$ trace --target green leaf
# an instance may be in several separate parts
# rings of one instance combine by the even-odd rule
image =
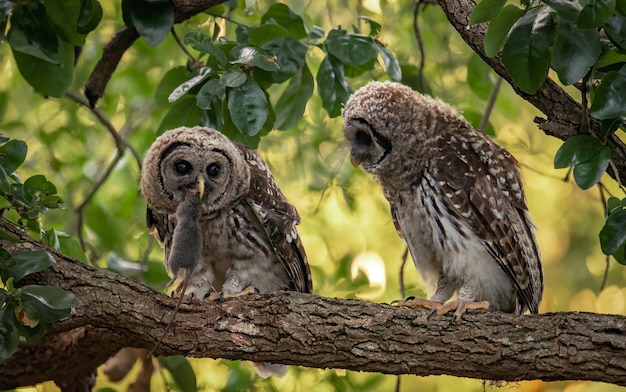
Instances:
[[[248,45],[239,45],[231,50],[230,55],[232,59],[231,63],[236,64],[243,64],[257,67],[267,71],[274,71],[280,68],[278,67],[276,56],[272,53],[262,48]]]
[[[0,308],[0,361],[3,361],[11,357],[16,350],[19,344],[19,331],[17,327],[17,321],[14,316],[15,304],[10,304]]]
[[[177,87],[171,93],[168,97],[168,101],[171,103],[176,101],[184,95],[195,86],[202,82],[206,78],[214,74],[213,70],[209,67],[205,67],[199,70],[199,74],[195,76],[181,84]]]
[[[305,65],[305,57],[308,49],[306,45],[300,41],[294,39],[290,37],[287,37],[271,41],[263,47],[272,53],[276,56],[276,62],[278,69],[272,72],[260,70],[254,74],[257,81],[266,80],[272,83],[283,83],[294,75],[300,69]]]
[[[20,288],[22,296],[26,295],[42,303],[46,308],[59,310],[66,309],[70,309],[75,306],[75,298],[74,294],[59,287],[53,286],[31,285],[27,285]]]
[[[284,4],[277,3],[270,6],[265,14],[261,17],[261,23],[265,24],[273,22],[283,27],[288,30],[291,37],[297,40],[306,38],[307,34],[302,18],[290,10],[289,7]]]
[[[240,132],[247,136],[254,136],[261,130],[268,116],[268,103],[265,95],[263,91],[254,80],[248,79],[244,84],[237,88],[232,88],[228,90],[228,107],[232,120]]]
[[[607,22],[604,27],[604,30],[611,41],[614,44],[623,51],[626,51],[626,16],[618,15],[613,15]]]
[[[78,22],[77,28],[77,32],[81,34],[87,34],[92,31],[97,27],[101,20],[103,15],[103,11],[100,3],[96,0],[83,0]]]
[[[44,175],[38,174],[30,177],[24,182],[23,187],[25,193],[29,195],[33,196],[37,194],[46,195],[53,195],[57,193],[56,187],[49,181],[48,181]]]
[[[13,55],[16,63],[21,74],[31,86],[44,95],[58,98],[62,97],[72,81],[74,66],[74,49],[68,44],[62,44],[64,47],[64,58],[60,64],[54,64],[26,54],[13,50]]]
[[[79,242],[75,238],[70,236],[63,232],[58,232],[54,229],[44,231],[43,236],[43,240],[46,245],[59,251],[68,256],[76,259],[84,263],[87,263],[87,259],[85,254],[80,246]]]
[[[555,154],[554,163],[554,167],[557,169],[570,167],[589,160],[595,155],[604,147],[600,141],[594,137],[589,135],[578,135],[568,138]]]
[[[221,49],[214,44],[210,36],[201,32],[193,32],[187,33],[184,37],[184,42],[186,45],[190,45],[196,50],[200,52],[209,54],[215,58],[218,64],[222,68],[224,68],[228,62],[226,55]]]
[[[622,204],[621,200],[616,197],[610,196],[607,200],[607,210],[609,214],[610,214],[617,211],[622,209]]]
[[[275,129],[285,130],[291,128],[302,118],[308,101],[312,95],[314,86],[313,77],[307,66],[303,66],[293,77],[275,105],[275,109],[277,113],[275,125]]]
[[[573,171],[574,180],[581,189],[585,190],[590,188],[594,185],[598,183],[608,167],[611,156],[611,149],[603,145],[599,152],[590,159],[576,165]]]
[[[247,80],[247,75],[239,69],[233,68],[222,77],[223,84],[224,86],[233,88],[238,87],[245,83]],[[223,93],[215,95],[223,96]]]
[[[196,97],[196,103],[199,108],[204,109],[210,109],[212,102],[214,98],[223,99],[225,95],[226,86],[225,86],[223,78],[214,78],[206,82],[199,91]],[[247,78],[244,73],[240,73],[244,75],[244,82]]]
[[[606,52],[601,56],[596,65],[596,69],[602,72],[617,71],[624,65],[626,64],[626,54],[621,53],[615,49],[610,51]]]
[[[43,251],[19,251],[13,253],[11,259],[14,264],[1,270],[0,275],[3,281],[6,282],[11,276],[16,284],[17,283],[26,276],[43,270],[57,263],[50,253]]]
[[[351,66],[359,66],[364,64],[376,57],[378,50],[372,38],[368,36],[349,34],[344,29],[334,29],[327,35],[326,44],[329,52],[344,64]]]
[[[626,210],[620,210],[608,216],[605,224],[601,230],[599,235],[602,252],[606,255],[614,255],[618,250],[626,241]]]
[[[402,71],[399,63],[397,59],[390,50],[381,44],[377,42],[375,42],[377,50],[380,54],[384,64],[387,73],[392,80],[398,82],[402,80]]]
[[[577,23],[578,27],[582,29],[595,29],[605,24],[614,13],[616,0],[588,0],[578,16]]]
[[[167,71],[156,88],[154,98],[156,106],[160,108],[170,108],[170,103],[168,98],[173,91],[179,86],[188,80],[193,76],[185,66],[178,66]]]
[[[262,46],[266,43],[275,39],[281,38],[285,37],[289,35],[289,31],[283,27],[275,24],[265,24],[252,28],[248,30],[248,44],[256,46]]]
[[[159,357],[158,360],[161,366],[169,371],[181,392],[197,392],[196,377],[194,371],[189,362],[184,356],[169,356],[167,357]]]
[[[156,2],[148,0],[122,0],[122,7],[124,12],[129,18],[124,20],[131,23],[129,24],[135,28],[147,43],[152,46],[156,46],[162,42],[168,34],[174,23],[174,5],[170,2]]]
[[[472,25],[490,21],[500,13],[504,6],[507,0],[482,0],[477,5],[472,12],[469,19],[469,24]]]
[[[626,66],[623,66],[618,72],[614,71],[608,72],[604,77],[593,98],[592,104],[590,108],[590,114],[599,119],[607,119],[619,117],[626,114],[626,94],[623,93],[626,91]]]
[[[555,10],[560,18],[562,18],[569,22],[575,23],[577,20],[580,13],[580,6],[578,3],[571,0],[543,0],[544,4],[545,3]]]
[[[20,288],[20,294],[19,301],[26,311],[29,317],[35,320],[47,323],[52,323],[60,320],[70,315],[71,309],[75,304],[75,295],[59,287],[52,286],[28,285]]]
[[[341,107],[347,100],[351,93],[351,89],[345,79],[342,64],[331,54],[327,53],[325,58],[320,65],[316,78],[318,93],[322,101],[322,107],[326,110],[330,117],[338,117],[341,113]]]
[[[591,67],[595,64],[601,53],[601,49],[600,40],[597,31],[593,29],[582,30],[566,22],[559,23],[559,32],[556,38],[553,51],[553,64],[561,82],[567,85],[571,85],[582,79],[589,71]]]
[[[491,76],[491,68],[476,54],[472,54],[467,66],[467,75],[466,80],[471,90],[483,100],[487,100],[490,96],[494,87],[494,82]]]
[[[517,86],[526,93],[534,94],[544,82],[549,68],[551,55],[550,50],[555,40],[555,25],[550,14],[550,9],[544,5],[530,10],[513,25],[504,44],[502,54],[502,61]]]
[[[364,15],[359,15],[356,19],[363,20],[369,24],[370,28],[369,36],[374,38],[378,36],[382,27],[382,25],[374,20]]]
[[[78,32],[78,27],[79,19],[81,14],[82,2],[81,0],[42,0],[47,12],[48,18],[61,38],[65,41],[76,46],[82,46],[85,42],[85,35]]]
[[[22,53],[50,63],[57,64],[61,63],[65,56],[65,46],[61,44],[56,32],[50,23],[44,5],[38,2],[34,2],[28,7],[16,7],[10,19],[11,25],[8,34],[8,40],[13,51]]]
[[[27,146],[25,142],[21,140],[11,140],[0,147],[0,167],[2,167],[7,175],[11,174],[24,162],[27,152]]]
[[[613,256],[618,263],[624,266],[626,266],[626,242],[624,242],[613,255]]]
[[[611,118],[613,119],[608,119],[602,120],[601,125],[601,130],[602,134],[607,135],[607,136],[612,134],[624,124],[621,118]]]
[[[174,103],[161,122],[157,130],[157,135],[161,135],[164,131],[182,126],[187,126],[191,127],[196,126],[200,123],[202,112],[200,108],[196,105],[196,99],[193,97],[185,97]]]
[[[491,58],[495,56],[503,46],[508,33],[515,22],[524,14],[523,10],[511,4],[505,6],[502,10],[489,24],[484,40],[485,53]]]

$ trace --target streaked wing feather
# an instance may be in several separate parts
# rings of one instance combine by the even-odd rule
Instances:
[[[432,156],[434,164],[430,173],[440,187],[448,210],[459,219],[469,222],[473,230],[483,241],[484,245],[516,287],[520,299],[534,314],[541,294],[537,289],[536,274],[533,269],[539,268],[538,252],[527,216],[527,207],[523,197],[515,197],[516,192],[522,195],[521,182],[514,158],[503,149],[478,133],[478,143],[471,139],[465,139],[462,135],[448,140],[441,139]]]
[[[240,146],[250,165],[251,177],[250,189],[247,197],[247,201],[263,228],[276,254],[280,260],[292,283],[292,289],[301,292],[312,292],[312,285],[311,274],[305,251],[295,227],[301,221],[295,207],[288,203],[286,198],[275,183],[273,178],[265,165],[257,155],[245,147]]]

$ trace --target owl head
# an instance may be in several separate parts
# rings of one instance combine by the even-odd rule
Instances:
[[[202,127],[181,127],[167,131],[157,138],[148,151],[145,158],[140,183],[140,190],[147,202],[148,206],[156,210],[168,213],[174,213],[179,203],[183,201],[189,192],[198,192],[202,200],[206,212],[210,213],[227,206],[248,191],[250,179],[249,169],[239,148],[225,136],[216,130]]]
[[[466,123],[462,116],[446,103],[421,94],[402,84],[393,82],[378,82],[374,81],[357,90],[348,100],[342,112],[344,120],[344,133],[351,149],[350,158],[353,165],[358,166],[371,173],[381,175],[394,173],[401,159],[410,157],[429,147],[423,143],[427,140],[431,140],[438,134],[444,134],[458,128],[458,125]]]

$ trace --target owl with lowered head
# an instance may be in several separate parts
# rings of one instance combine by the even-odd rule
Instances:
[[[400,301],[402,305],[426,307],[441,315],[454,311],[454,319],[458,320],[467,309],[490,309],[516,314],[537,313],[542,299],[543,275],[540,254],[534,234],[535,229],[529,214],[517,162],[513,156],[487,136],[476,130],[452,107],[441,101],[419,93],[402,84],[391,82],[371,82],[351,95],[343,110],[344,133],[350,147],[350,159],[353,165],[361,167],[379,182],[390,205],[393,221],[398,232],[406,242],[417,269],[427,288],[429,299],[415,298]]]
[[[233,296],[247,292],[271,293],[282,289],[311,293],[312,283],[308,261],[296,228],[300,220],[297,211],[287,200],[276,184],[267,166],[258,154],[240,143],[232,141],[216,130],[202,127],[182,127],[164,132],[151,146],[145,158],[140,184],[140,190],[147,203],[147,225],[164,249],[166,268],[173,282],[180,280],[177,290],[181,296],[196,298]],[[283,365],[255,364],[260,375],[283,374],[287,368]]]

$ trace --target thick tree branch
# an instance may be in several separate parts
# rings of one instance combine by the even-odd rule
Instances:
[[[91,107],[95,107],[97,101],[104,93],[106,86],[123,55],[130,47],[139,36],[138,32],[133,28],[125,26],[116,32],[109,43],[104,47],[102,56],[93,71],[86,85],[84,94],[88,100]],[[224,2],[226,0],[172,0],[175,11],[175,22],[179,23],[213,6]]]
[[[462,322],[451,324],[449,318],[434,316],[428,321],[425,310],[414,310],[355,300],[321,297],[309,294],[280,292],[276,294],[183,305],[170,332],[156,351],[158,355],[181,354],[187,356],[265,361],[320,368],[336,368],[393,374],[438,375],[445,374],[482,379],[505,380],[523,380],[540,379],[548,381],[584,379],[626,385],[626,317],[587,313],[558,313],[519,317],[501,313],[483,313],[466,314]],[[76,366],[87,374],[123,346],[150,348],[162,334],[175,305],[175,300],[117,274],[84,265],[53,252],[58,262],[55,266],[34,276],[29,283],[57,285],[73,292],[77,298],[76,309],[70,318],[54,325],[41,341],[24,346],[0,368],[0,390],[50,379],[61,381],[67,376],[76,377]],[[21,244],[2,243],[6,250],[42,248],[38,243],[26,242]],[[46,358],[46,366],[39,365],[36,358]]]
[[[542,112],[547,118],[534,118],[539,128],[549,135],[565,140],[572,136],[588,132],[582,126],[584,115],[581,104],[577,102],[558,85],[550,79],[534,94],[527,94],[516,87],[504,66],[499,55],[490,59],[485,53],[483,43],[486,30],[486,24],[469,26],[469,17],[475,7],[475,2],[471,0],[438,0],[438,3],[443,10],[451,24],[457,31],[465,42],[497,73],[511,85],[517,94],[529,102]],[[611,135],[606,142],[612,153],[612,159],[616,169],[610,167],[607,171],[614,179],[621,178],[626,178],[626,145],[615,135]],[[589,131],[601,140],[606,139],[600,130],[600,121],[592,117]],[[615,169],[619,173],[619,178],[615,173]]]

